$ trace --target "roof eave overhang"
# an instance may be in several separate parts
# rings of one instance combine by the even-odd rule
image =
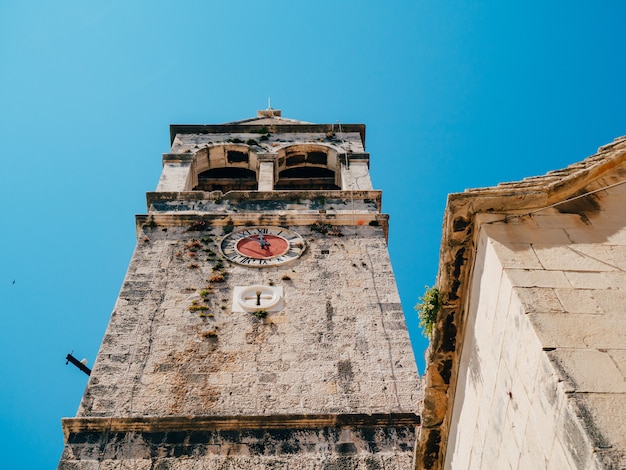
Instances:
[[[359,132],[363,146],[365,146],[365,124],[311,124],[307,123],[293,124],[278,123],[274,124],[258,123],[253,122],[244,124],[236,123],[200,125],[174,124],[170,125],[170,144],[172,144],[177,134],[212,134],[237,133],[258,132],[260,131],[272,133],[316,133],[341,132],[346,133]]]

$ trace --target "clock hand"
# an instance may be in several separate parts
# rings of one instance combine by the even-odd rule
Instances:
[[[263,233],[259,232],[258,237],[259,244],[262,250],[263,249],[267,249],[270,247],[270,243],[266,241],[263,235]]]

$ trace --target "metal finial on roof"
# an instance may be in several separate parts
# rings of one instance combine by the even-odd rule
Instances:
[[[257,117],[276,118],[280,118],[282,114],[280,110],[276,110],[271,107],[271,100],[268,96],[268,106],[269,107],[264,110],[258,110],[257,113]]]

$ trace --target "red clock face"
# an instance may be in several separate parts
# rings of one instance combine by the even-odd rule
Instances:
[[[246,226],[233,231],[224,236],[220,244],[220,248],[224,257],[229,260],[242,266],[259,268],[282,265],[298,258],[302,255],[305,249],[305,243],[301,236],[296,232],[287,228],[272,226]]]
[[[261,235],[256,234],[243,238],[236,243],[236,249],[240,254],[250,258],[259,259],[265,259],[280,256],[286,253],[289,249],[289,244],[287,240],[279,236],[269,234]]]

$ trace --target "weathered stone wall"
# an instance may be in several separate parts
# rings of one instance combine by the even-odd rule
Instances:
[[[235,434],[223,435],[219,428],[203,431],[206,438],[196,456],[205,464],[177,463],[162,468],[261,468],[263,461],[270,468],[409,468],[414,446],[414,427],[420,423],[416,413],[421,394],[417,371],[388,255],[383,227],[372,225],[339,228],[331,233],[321,233],[316,226],[291,226],[303,236],[308,247],[301,258],[287,265],[258,269],[231,264],[218,254],[223,227],[168,227],[146,224],[143,228],[76,419],[199,416],[257,416],[382,414],[389,417],[387,425],[291,430],[288,424],[274,436],[247,436],[238,448]],[[136,432],[103,432],[106,427],[92,431],[66,432],[68,443],[60,468],[89,468],[94,459],[140,459],[142,463],[129,463],[131,469],[172,459],[178,448],[164,441],[160,448],[152,438]],[[234,287],[255,284],[281,286],[284,292],[284,309],[261,319],[247,312],[232,311]],[[297,437],[294,446],[285,451],[279,441],[281,431]],[[253,451],[250,439],[267,441],[271,453]],[[386,444],[377,437],[381,432],[399,436],[396,444]],[[411,415],[410,425],[395,426],[394,415]],[[201,438],[185,436],[185,452],[194,452],[188,442]],[[334,439],[343,430],[355,439]],[[80,460],[82,466],[70,466]]]
[[[597,194],[520,218],[483,225],[479,236],[470,297],[469,314],[465,328],[445,468],[623,468],[626,464],[626,355],[626,216],[626,185],[621,184]]]
[[[223,263],[225,267],[216,269],[219,236],[170,228],[166,233],[156,228],[139,241],[106,334],[78,416],[134,416],[141,415],[318,413],[415,411],[419,394],[415,364],[382,232],[379,227],[361,227],[343,237],[324,236],[308,227],[290,227],[305,235],[308,247],[301,259],[286,266],[258,269]],[[255,284],[283,286],[285,309],[260,320],[249,313],[232,311],[233,287]],[[200,292],[210,287],[208,310],[189,312],[189,306],[202,300]],[[210,237],[202,249],[192,253],[187,247],[191,241]],[[225,282],[207,281],[221,271],[225,276]]]
[[[153,431],[149,432],[127,431],[70,433],[64,456],[66,462],[59,467],[63,470],[114,468],[187,470],[196,469],[248,469],[269,468],[274,469],[349,470],[360,469],[364,470],[405,469],[411,465],[415,434],[413,426],[388,426],[382,427],[299,427],[205,430],[171,429],[167,431]]]

